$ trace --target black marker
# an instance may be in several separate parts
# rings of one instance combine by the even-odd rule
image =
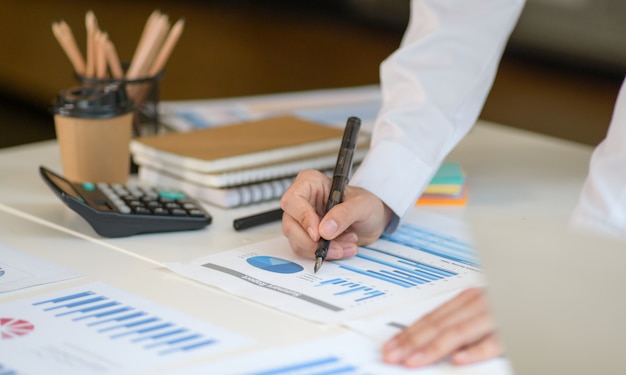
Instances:
[[[279,208],[273,210],[252,215],[236,219],[233,222],[233,228],[237,231],[272,222],[282,220],[283,210]]]
[[[352,165],[352,160],[356,145],[356,141],[361,123],[360,119],[356,117],[350,117],[347,121],[346,127],[344,131],[342,141],[333,175],[333,180],[327,204],[325,208],[325,214],[333,208],[334,206],[342,201],[345,186],[347,185]],[[327,255],[330,241],[325,239],[320,239],[317,249],[315,253],[316,259],[314,270],[315,274],[319,270]]]

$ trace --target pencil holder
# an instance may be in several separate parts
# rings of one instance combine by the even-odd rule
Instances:
[[[119,84],[125,87],[127,94],[135,102],[135,109],[133,119],[133,137],[137,137],[157,134],[161,131],[159,119],[160,83],[163,75],[162,72],[154,76],[135,79],[122,79],[106,78],[102,79],[91,77],[87,77],[76,75],[77,80],[84,86],[88,86],[106,84]]]

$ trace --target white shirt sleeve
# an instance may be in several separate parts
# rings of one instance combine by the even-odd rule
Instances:
[[[620,90],[606,137],[596,148],[591,157],[588,175],[584,183],[578,203],[571,218],[571,223],[574,228],[626,239],[626,78]]]
[[[524,0],[412,0],[409,25],[399,48],[382,63],[380,75],[383,104],[375,123],[370,150],[352,178],[350,185],[361,187],[375,194],[393,210],[398,219],[404,216],[414,204],[446,156],[476,122],[492,84],[506,43],[524,5]]]

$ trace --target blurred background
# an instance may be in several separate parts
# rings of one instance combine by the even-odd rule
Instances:
[[[177,100],[228,97],[374,84],[378,83],[378,67],[381,61],[398,47],[408,19],[409,0],[320,0],[312,1],[276,0],[180,0],[176,1],[118,0],[95,1],[77,0],[1,0],[0,9],[0,148],[54,138],[54,125],[48,109],[58,91],[76,85],[71,66],[50,30],[52,22],[63,19],[70,25],[80,46],[85,46],[85,12],[93,10],[102,29],[108,32],[122,60],[130,60],[148,16],[156,8],[167,14],[172,22],[185,17],[185,30],[167,65],[160,91],[162,100]],[[595,146],[603,139],[626,67],[626,0],[527,0],[526,7],[507,47],[493,88],[480,118]]]

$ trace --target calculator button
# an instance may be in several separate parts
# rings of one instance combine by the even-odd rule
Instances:
[[[147,208],[143,207],[135,207],[134,210],[135,213],[140,214],[152,214],[152,211]]]
[[[146,203],[146,206],[153,209],[157,208],[161,208],[161,204],[159,202],[155,201],[150,201]]]
[[[173,202],[167,202],[169,203],[165,203],[164,206],[169,209],[177,209],[181,208],[181,205],[177,203]]]
[[[132,200],[127,202],[127,204],[131,207],[145,207],[144,203],[138,200]]]
[[[197,209],[193,209],[188,211],[189,216],[196,217],[204,217],[205,215],[206,214],[202,211]]]
[[[166,216],[169,215],[169,211],[161,207],[156,207],[158,208],[154,208],[152,212],[156,215],[162,215]]]
[[[185,210],[178,208],[170,211],[173,216],[187,216],[187,212]]]
[[[89,182],[83,182],[82,184],[82,188],[88,191],[92,191],[95,190],[95,186],[96,187],[93,183]]]
[[[187,198],[185,197],[187,196],[183,193],[178,191],[161,191],[160,190],[159,195],[162,199],[165,198],[173,200],[179,200]]]

